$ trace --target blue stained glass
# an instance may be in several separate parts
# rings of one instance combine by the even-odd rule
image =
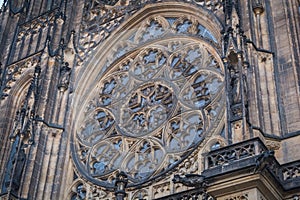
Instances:
[[[189,21],[187,20],[185,21],[184,22],[184,23],[178,26],[177,29],[178,33],[187,33],[188,32],[188,28],[193,24]]]
[[[19,143],[19,136],[17,135],[15,139],[15,140],[12,145],[9,159],[7,165],[5,174],[3,183],[2,184],[2,193],[3,193],[7,192],[8,186],[9,188],[9,183],[11,179],[11,175],[13,167],[13,161],[16,155],[18,143]]]

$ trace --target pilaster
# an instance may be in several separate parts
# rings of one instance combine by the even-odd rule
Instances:
[[[235,143],[250,138],[250,134],[248,122],[248,87],[247,72],[249,64],[247,50],[246,37],[243,32],[242,27],[242,22],[240,18],[240,6],[238,1],[227,0],[225,3],[226,8],[225,13],[225,28],[223,32],[223,36],[222,40],[223,44],[223,60],[225,67],[227,105],[227,130],[229,137],[229,141]]]

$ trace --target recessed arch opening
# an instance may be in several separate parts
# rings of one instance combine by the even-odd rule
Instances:
[[[115,32],[108,40],[98,47],[93,57],[82,71],[75,92],[73,110],[71,148],[75,166],[84,178],[101,187],[114,188],[114,176],[117,171],[125,171],[129,177],[128,187],[135,187],[139,185],[146,185],[155,180],[159,179],[169,171],[175,168],[187,157],[192,153],[207,136],[212,135],[219,125],[213,127],[213,123],[219,123],[224,115],[224,69],[220,56],[220,35],[217,30],[220,24],[210,24],[195,13],[196,9],[184,4],[167,2],[168,6],[173,5],[172,9],[167,8],[165,4],[149,5],[137,13]],[[199,9],[197,12],[208,14],[205,10]],[[217,19],[212,17],[211,22]],[[183,12],[178,12],[179,7]]]

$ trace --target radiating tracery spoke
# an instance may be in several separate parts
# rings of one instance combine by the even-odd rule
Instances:
[[[179,33],[187,33],[189,28],[190,28],[192,24],[193,23],[187,20],[186,20],[181,24],[177,27],[178,34]]]
[[[97,110],[93,112],[89,115],[87,117],[83,124],[78,133],[79,138],[83,141],[94,144],[104,137],[110,130],[113,125],[114,125],[115,121],[112,115],[108,110],[104,109],[97,109]]]
[[[202,108],[208,105],[211,101],[219,89],[222,84],[222,82],[219,76],[214,73],[206,71],[199,71],[191,77],[192,82],[191,83],[191,84],[186,85],[184,89],[181,92],[181,99],[184,104],[188,106],[192,106],[191,105],[195,108]]]
[[[203,139],[204,123],[202,118],[202,114],[196,111],[193,112],[183,113],[171,119],[170,120],[167,125],[166,134],[167,132],[166,137],[165,139],[167,144],[167,150],[171,152],[179,152],[187,149],[191,147],[192,144],[196,144],[202,139]]]
[[[87,194],[85,187],[84,189],[84,185],[81,183],[73,190],[76,190],[72,192],[75,193],[71,196],[71,200],[84,200],[86,197],[86,192]]]
[[[129,81],[129,77],[127,72],[126,71],[122,71],[122,72],[115,74],[112,75],[103,80],[103,81],[102,85],[100,89],[100,93],[99,104],[103,106],[107,106],[114,103],[118,101],[126,96],[126,87]]]
[[[136,34],[135,41],[139,42],[143,42],[148,40],[156,38],[164,34],[166,30],[164,29],[168,28],[166,26],[166,19],[165,19],[161,17],[156,17],[156,18],[151,20],[144,23],[143,24],[144,28],[143,26],[138,33],[140,34]]]
[[[91,163],[91,173],[94,175],[99,175],[106,174],[114,170],[118,169],[119,166],[122,160],[123,155],[122,154],[124,153],[122,141],[120,138],[116,138],[112,139],[109,139],[105,141],[101,142],[95,146],[92,152]]]
[[[146,49],[139,54],[136,59],[131,70],[131,74],[136,78],[140,80],[149,80],[155,76],[162,68],[166,63],[167,59],[167,57],[166,53],[159,49],[151,48],[147,49]]]
[[[192,45],[194,46],[190,46],[180,49],[172,54],[171,53],[169,61],[171,69],[170,72],[170,76],[171,80],[175,80],[184,78],[187,79],[192,75],[202,68],[208,67],[204,65],[206,61],[209,57],[208,52],[202,46],[196,45]]]
[[[161,163],[163,159],[163,155],[165,154],[162,147],[157,143],[155,143],[152,141],[143,140],[136,145],[135,150],[135,151],[129,153],[126,158],[124,163],[125,171],[127,171],[129,175],[130,174],[133,179],[138,179],[132,181],[136,182],[142,180],[150,176],[158,167]]]
[[[215,57],[204,44],[184,41],[168,41],[135,51],[119,62],[114,66],[110,67],[107,73],[103,75],[96,88],[92,100],[88,99],[87,102],[91,102],[87,109],[85,118],[81,122],[77,130],[78,146],[77,150],[82,170],[87,171],[91,177],[109,187],[114,187],[114,179],[116,171],[123,171],[127,174],[129,181],[129,186],[135,186],[148,181],[153,178],[157,177],[179,164],[185,156],[196,148],[204,138],[216,120],[211,119],[218,116],[224,102],[218,102],[223,99],[219,95],[223,90],[223,77],[221,68]],[[189,21],[181,21],[178,25],[178,31],[192,30]],[[160,30],[158,25],[158,35]]]

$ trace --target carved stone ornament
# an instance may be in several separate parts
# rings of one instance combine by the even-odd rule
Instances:
[[[244,194],[243,194],[235,196],[228,198],[224,199],[227,200],[248,200],[249,199],[248,196],[250,196],[246,193]]]
[[[107,191],[105,191],[98,187],[94,185],[90,185],[79,179],[75,181],[71,188],[71,192],[68,199],[74,200],[89,199],[111,199],[112,197],[108,195]]]
[[[115,189],[116,174],[122,171],[126,174],[128,180],[127,188],[141,187],[156,181],[161,180],[167,176],[171,179],[170,172],[189,159],[189,155],[197,149],[206,136],[213,133],[224,115],[225,102],[224,87],[224,69],[217,48],[217,37],[200,23],[199,19],[194,16],[164,16],[163,14],[147,17],[114,43],[101,60],[101,66],[94,66],[97,72],[96,78],[83,101],[84,107],[80,110],[76,124],[76,131],[72,136],[73,159],[76,167],[82,177],[93,184],[110,189]],[[185,163],[190,174],[197,170],[197,162],[190,160],[190,163]]]
[[[181,183],[189,187],[205,187],[205,180],[204,182],[205,177],[201,175],[195,174],[187,174],[183,177],[179,176],[180,175],[175,175],[172,181],[175,183]]]
[[[113,187],[114,181],[114,173],[119,170],[127,174],[129,187],[141,184],[160,176],[177,165],[199,145],[216,119],[212,116],[220,112],[223,103],[215,104],[214,99],[223,94],[223,79],[217,62],[213,55],[204,44],[192,42],[178,47],[174,50],[168,50],[169,42],[163,41],[151,46],[144,47],[124,58],[117,65],[113,66],[104,74],[96,88],[85,112],[85,116],[80,123],[76,135],[78,167],[92,180],[102,186]]]
[[[8,96],[11,91],[11,90],[15,85],[18,80],[27,72],[31,69],[33,69],[38,65],[39,61],[38,62],[40,54],[41,53],[39,53],[21,61],[8,66],[7,69],[3,82],[3,93],[1,98],[4,98]]]
[[[116,4],[119,0],[102,0],[103,3],[107,5],[111,5],[112,6]]]
[[[266,142],[265,142],[267,147],[269,148],[267,149],[274,150],[279,150],[281,146],[281,145],[280,141],[266,140]]]
[[[88,58],[96,47],[109,37],[111,33],[119,27],[124,22],[127,17],[132,15],[149,3],[160,3],[160,0],[130,0],[128,5],[122,5],[123,0],[113,3],[116,1],[107,1],[94,0],[92,1],[86,1],[84,5],[83,18],[80,28],[79,34],[79,38],[77,46],[78,56],[77,64],[82,65],[83,61]],[[214,35],[199,23],[199,21],[194,18],[188,17],[166,17],[156,16],[152,19],[146,20],[141,24],[141,28],[136,31],[136,36],[133,35],[134,43],[139,43],[160,37],[169,33],[188,34],[206,38],[213,43],[217,44],[217,40]],[[201,7],[205,7],[206,9],[215,11],[222,10],[222,0],[204,1],[194,1]],[[189,3],[193,3],[189,0],[184,0]],[[120,53],[126,51],[125,47]],[[116,6],[120,3],[122,6]],[[112,7],[107,5],[111,5],[116,5]]]

